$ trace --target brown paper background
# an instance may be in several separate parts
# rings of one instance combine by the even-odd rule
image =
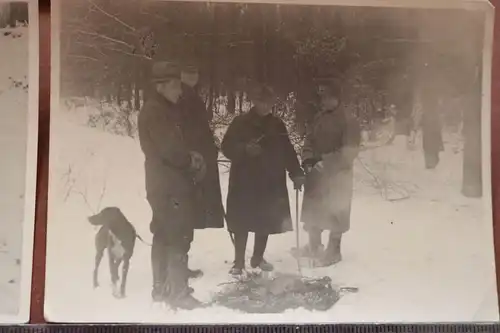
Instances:
[[[47,206],[49,144],[50,98],[50,0],[39,0],[40,49],[39,110],[39,135],[38,158],[37,193],[33,265],[30,323],[35,324],[45,323],[43,312],[45,270]],[[500,0],[490,0],[496,8],[493,59],[492,88],[492,180],[493,212],[495,247],[497,279],[497,284],[500,288],[500,200],[499,196],[500,186]],[[68,305],[73,301],[68,297]]]

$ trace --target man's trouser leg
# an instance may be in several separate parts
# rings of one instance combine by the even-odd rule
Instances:
[[[264,259],[264,254],[267,246],[268,238],[269,234],[263,234],[255,233],[255,237],[253,254],[252,259],[256,262],[262,262]]]
[[[312,255],[317,252],[322,244],[322,238],[321,240],[322,230],[317,227],[313,226],[311,226],[308,231],[309,239],[309,251],[310,249]]]
[[[153,281],[152,297],[154,301],[160,301],[164,300],[165,296],[165,288],[167,269],[167,248],[165,242],[162,238],[160,233],[155,233],[153,237],[151,253],[151,258]]]
[[[235,257],[234,266],[235,268],[244,269],[245,267],[245,254],[247,243],[248,236],[248,232],[244,231],[243,232],[239,231],[239,232],[234,233],[235,247]]]
[[[189,274],[188,273],[188,253],[193,236],[193,229],[181,227],[176,230],[169,230],[167,237],[167,244],[166,248],[167,260],[167,282],[169,294],[168,297],[170,301],[174,302],[185,297],[190,294],[190,289],[188,283]]]

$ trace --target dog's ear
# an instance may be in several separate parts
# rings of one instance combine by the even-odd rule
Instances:
[[[91,224],[96,226],[98,225],[102,225],[103,223],[103,219],[102,219],[100,214],[94,214],[96,215],[89,216],[87,219]]]

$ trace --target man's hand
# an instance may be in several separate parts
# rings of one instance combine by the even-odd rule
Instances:
[[[317,171],[322,171],[324,167],[324,165],[323,161],[319,161],[314,165],[313,169]]]
[[[309,164],[304,164],[303,168],[304,172],[306,175],[310,173],[312,171],[313,167],[313,165]]]
[[[297,190],[301,191],[304,185],[306,180],[305,176],[301,175],[293,178],[292,181],[294,185],[294,189]]]

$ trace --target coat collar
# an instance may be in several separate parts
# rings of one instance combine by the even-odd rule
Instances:
[[[153,93],[153,98],[159,102],[159,103],[169,105],[167,106],[172,106],[176,105],[167,99],[165,97],[155,90],[153,90],[152,95]]]
[[[156,91],[154,91],[153,94],[153,99],[158,103],[160,107],[160,111],[170,117],[175,117],[173,118],[177,119],[180,117],[181,113],[178,107],[179,103],[175,104],[170,101]]]

